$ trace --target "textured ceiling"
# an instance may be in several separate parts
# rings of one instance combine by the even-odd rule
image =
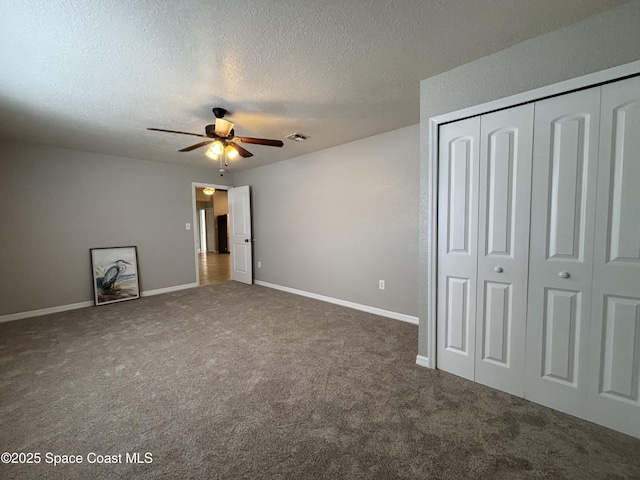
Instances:
[[[419,82],[423,79],[627,2],[619,0],[315,0],[219,0],[215,1],[195,0],[0,0],[0,136],[24,141],[101,153],[180,164],[219,167],[204,156],[205,148],[184,154],[176,150],[198,142],[196,137],[146,131],[149,126],[204,134],[204,126],[213,122],[212,106],[227,107],[237,135],[280,139],[296,131],[311,137],[301,144],[285,140],[284,148],[244,145],[255,157],[231,161],[230,171],[238,171],[296,156],[419,122]]]

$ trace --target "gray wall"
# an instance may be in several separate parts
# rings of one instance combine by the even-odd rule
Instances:
[[[416,316],[418,309],[418,214],[419,126],[415,125],[274,164],[234,174],[234,184],[252,186],[253,232],[256,239],[254,253],[254,278],[262,281],[408,315]],[[386,280],[386,290],[378,290],[378,279]],[[261,261],[262,267],[257,269],[257,261]]]
[[[635,1],[591,18],[522,43],[421,82],[420,183],[421,212],[420,237],[420,306],[419,355],[428,356],[427,308],[428,276],[430,265],[428,236],[426,219],[430,208],[428,165],[429,152],[428,135],[428,119],[433,116],[458,110],[623,64],[640,59],[640,1]]]
[[[0,264],[3,268],[0,277],[0,316],[88,301],[93,299],[89,248],[131,245],[137,245],[141,287],[144,291],[193,283],[196,279],[193,230],[185,231],[185,223],[192,223],[192,181],[219,184],[222,180],[215,169],[193,168],[0,140]]]
[[[219,189],[214,193],[213,198],[214,218],[220,215],[228,214],[228,194],[226,190]]]

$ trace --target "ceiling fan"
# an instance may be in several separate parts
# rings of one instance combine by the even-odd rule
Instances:
[[[229,111],[221,107],[214,107],[212,110],[216,118],[215,123],[205,127],[205,134],[200,134],[155,128],[147,128],[148,130],[155,131],[181,134],[207,138],[207,140],[179,150],[179,152],[187,152],[212,144],[206,153],[212,160],[217,160],[225,152],[226,158],[233,159],[238,155],[247,158],[254,155],[237,143],[242,143],[282,147],[284,142],[277,140],[248,137],[236,137],[234,133],[234,128],[235,124],[223,118]]]

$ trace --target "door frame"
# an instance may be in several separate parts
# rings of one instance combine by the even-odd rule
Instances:
[[[426,255],[427,283],[425,304],[426,311],[427,356],[418,354],[416,364],[429,368],[437,368],[436,346],[437,334],[436,328],[437,320],[437,276],[438,250],[437,237],[438,199],[439,125],[481,115],[553,97],[640,75],[640,60],[630,63],[560,82],[550,85],[471,107],[429,118],[428,123],[428,169],[426,229],[427,233],[425,249]],[[422,124],[421,131],[425,128]]]
[[[223,190],[227,191],[235,187],[232,186],[197,182],[192,182],[191,186],[192,202],[192,229],[194,233],[193,238],[194,246],[193,244],[196,278],[196,285],[200,286],[198,250],[198,239],[199,231],[195,228],[198,223],[196,203],[196,188],[201,188],[210,187],[219,190]]]

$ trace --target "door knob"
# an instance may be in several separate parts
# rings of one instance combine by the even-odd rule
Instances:
[[[249,239],[243,239],[245,240],[243,241],[248,243],[249,241]]]
[[[500,273],[504,272],[503,271],[503,268],[499,266],[497,266],[494,268],[495,272]]]
[[[570,277],[570,276],[569,272],[563,271],[562,271],[558,273],[558,276],[561,278],[565,278],[565,279]]]

